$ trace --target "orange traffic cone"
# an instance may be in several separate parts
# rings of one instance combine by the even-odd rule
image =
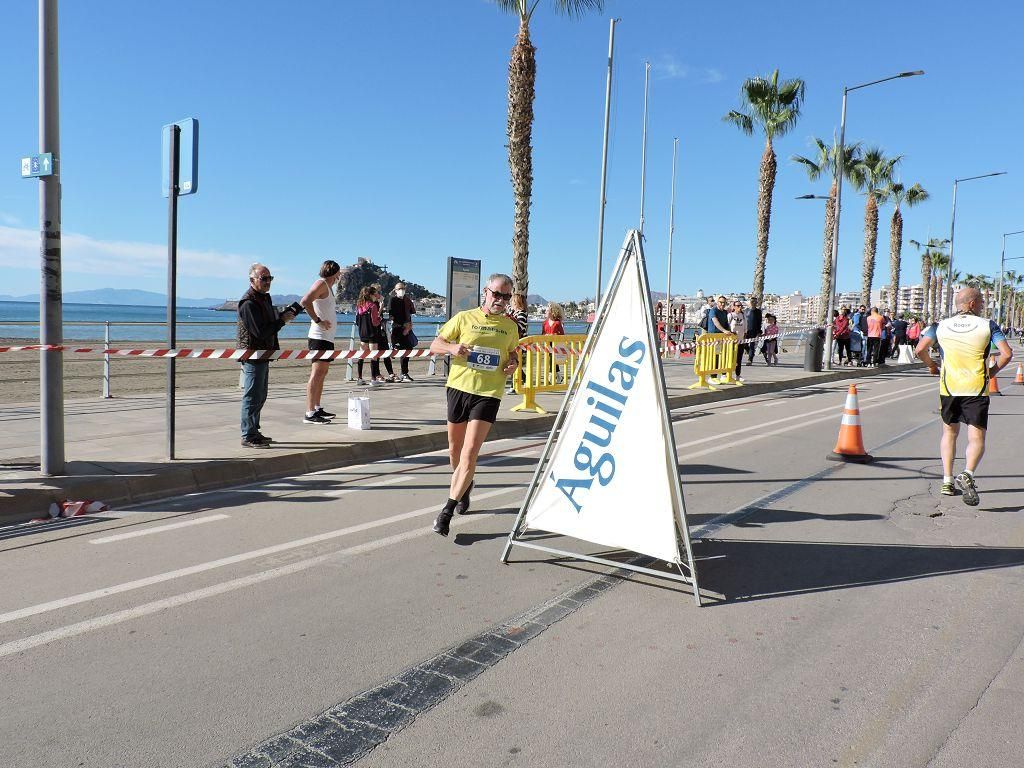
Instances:
[[[988,385],[988,392],[990,395],[994,394],[1001,395],[998,384],[997,375],[994,370],[990,374]],[[994,369],[995,365],[995,360],[994,355],[991,355],[988,362],[989,369]]]
[[[842,421],[836,445],[832,453],[826,457],[828,460],[864,463],[871,461],[873,457],[867,454],[864,447],[859,415],[856,384],[851,384],[849,389],[844,408]]]
[[[1020,385],[1024,385],[1024,364],[1018,363],[1018,367],[1014,383]]]

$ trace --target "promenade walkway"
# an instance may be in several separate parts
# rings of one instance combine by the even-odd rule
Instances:
[[[320,426],[303,425],[304,386],[275,384],[272,368],[269,400],[263,411],[262,429],[276,441],[269,450],[256,451],[239,446],[239,391],[178,392],[177,404],[176,461],[166,461],[165,400],[163,394],[70,400],[65,403],[67,475],[43,479],[39,474],[39,403],[12,404],[0,407],[3,438],[0,442],[0,524],[21,521],[44,515],[51,501],[87,499],[102,500],[114,506],[400,456],[446,447],[444,376],[425,376],[426,363],[413,364],[414,384],[388,384],[379,388],[359,387],[335,374],[327,380],[323,406],[340,414],[334,425]],[[791,352],[781,357],[779,366],[767,369],[761,360],[743,370],[745,385],[711,392],[686,389],[695,380],[691,358],[668,361],[665,367],[670,407],[743,397],[878,372],[874,369],[851,369],[815,374],[802,371],[802,354]],[[511,437],[549,429],[562,394],[542,394],[537,401],[551,412],[548,416],[509,411],[521,398],[507,396],[490,439]],[[345,417],[349,396],[370,397],[372,430],[348,430]],[[209,365],[233,366],[229,362],[209,361]]]

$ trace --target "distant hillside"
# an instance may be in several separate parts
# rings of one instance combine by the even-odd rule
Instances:
[[[367,259],[359,258],[356,264],[342,268],[342,274],[336,290],[338,301],[355,301],[362,287],[374,284],[379,284],[384,295],[389,294],[397,282],[404,282],[409,296],[414,299],[431,298],[440,296],[421,285],[405,279],[388,271],[386,265],[380,266]]]
[[[104,288],[88,290],[63,292],[64,303],[101,304],[136,306],[166,306],[167,300],[165,294],[135,289]],[[222,303],[224,298],[209,298],[195,299],[178,296],[175,305],[185,307],[211,307]],[[29,294],[20,296],[0,295],[0,301],[38,302],[39,294]]]

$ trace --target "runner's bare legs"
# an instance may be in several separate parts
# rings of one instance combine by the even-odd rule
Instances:
[[[461,499],[473,481],[479,453],[492,425],[488,421],[472,420],[466,423],[458,424],[449,423],[448,428],[450,459],[453,471],[449,495],[451,499]]]
[[[943,432],[940,444],[940,449],[943,467],[943,476],[950,477],[954,476],[953,465],[956,454],[956,446],[960,428],[959,422],[952,424],[943,424]]]
[[[985,446],[986,430],[974,426],[968,425],[968,442],[966,452],[966,468],[973,474],[980,463],[985,451]]]

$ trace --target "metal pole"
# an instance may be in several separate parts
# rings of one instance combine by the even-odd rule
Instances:
[[[952,281],[954,258],[954,246],[956,203],[958,180],[954,180],[952,211],[950,235],[950,249],[949,260],[947,268],[947,289],[944,296],[941,299],[940,303],[945,305],[945,313],[947,316],[952,314]]]
[[[1000,270],[997,291],[997,324],[1002,327],[1002,291],[1004,276],[1005,250],[1006,234],[1002,234],[1002,245],[1000,263]]]
[[[649,62],[645,62],[645,80],[643,122],[642,147],[641,191],[640,200],[640,214],[639,231],[642,237],[644,226],[644,210],[645,194],[646,172],[646,155],[648,111],[649,77],[651,66]]]
[[[39,0],[39,54],[38,63],[39,131],[39,152],[53,154],[53,175],[40,177],[40,345],[62,345],[61,204],[59,122],[58,0]],[[43,475],[59,475],[65,471],[63,366],[63,353],[40,351],[40,470]]]
[[[665,349],[668,350],[668,342],[671,329],[672,310],[671,287],[672,265],[672,257],[674,230],[674,212],[676,185],[676,171],[678,144],[678,138],[673,138],[672,175],[670,203],[669,232],[668,242],[666,300],[666,326]]]
[[[609,32],[608,65],[606,88],[606,98],[602,158],[599,213],[599,224],[596,279],[595,306],[595,318],[600,302],[602,282],[603,244],[606,200],[607,166],[608,156],[613,65],[614,38],[615,26],[618,20],[613,17],[610,21]]]
[[[110,347],[111,342],[110,335],[110,321],[105,321],[104,341],[105,347],[104,356],[103,379],[103,399],[111,399],[110,388],[110,355],[107,351]]]
[[[170,349],[176,349],[176,268],[177,246],[177,215],[180,143],[180,126],[172,124],[170,128],[170,140],[168,212],[168,262],[167,285],[167,319],[168,345]],[[175,358],[168,358],[167,379],[166,424],[167,452],[168,460],[175,460]]]
[[[837,267],[840,224],[843,171],[842,165],[845,154],[845,129],[848,89],[844,87],[842,103],[840,132],[837,153],[834,159],[834,175],[836,187],[834,229],[833,236],[831,259],[831,277],[829,294],[827,304],[823,368],[828,371],[832,370],[831,361],[832,357],[831,353],[833,341],[832,319],[834,310],[837,281]]]

